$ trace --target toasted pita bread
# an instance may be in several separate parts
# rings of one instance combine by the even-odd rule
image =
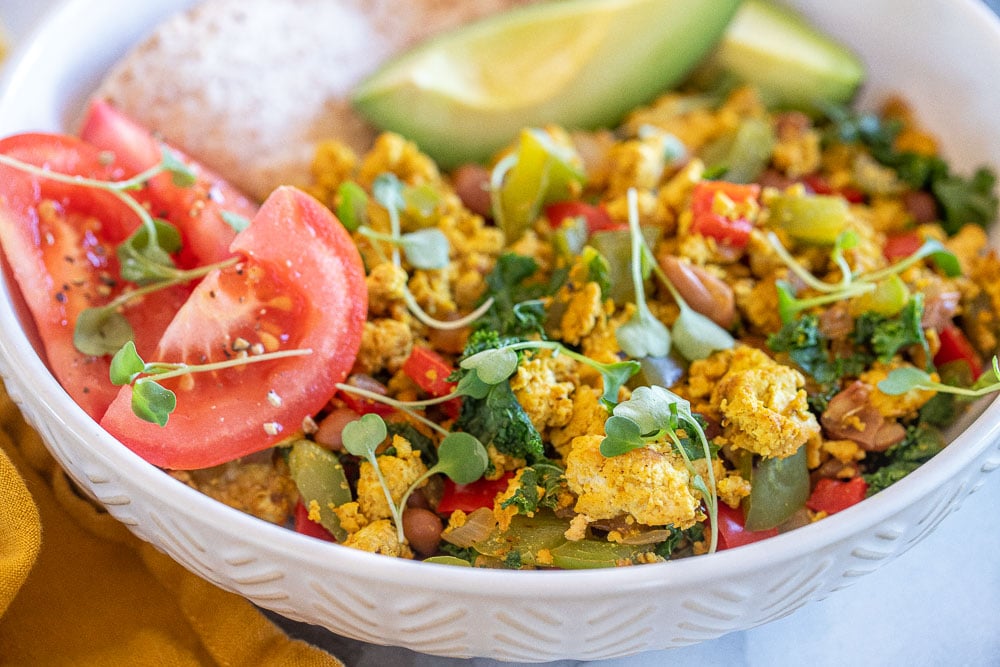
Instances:
[[[430,35],[531,0],[268,0],[208,0],[162,24],[110,71],[96,93],[225,177],[252,196],[263,200],[277,185],[305,183],[316,141],[337,137],[360,153],[370,147],[375,131],[351,109],[348,99],[350,89],[387,59]]]

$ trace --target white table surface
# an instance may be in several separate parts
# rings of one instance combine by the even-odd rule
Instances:
[[[1000,666],[1000,475],[991,475],[981,489],[965,500],[961,508],[942,522],[935,532],[903,555],[844,590],[767,625],[694,646],[596,662],[558,661],[550,666],[586,665],[590,667],[651,667],[669,664],[708,667],[807,665],[811,667],[903,665],[910,667],[937,666]],[[322,629],[279,619],[275,619],[292,634],[306,639],[338,656],[350,667],[491,667],[504,664],[484,659],[458,660],[424,655],[401,649],[369,645],[334,635]],[[0,18],[7,38],[15,47],[29,36],[35,24],[57,0],[0,0]],[[992,9],[1000,12],[1000,0],[985,0]]]

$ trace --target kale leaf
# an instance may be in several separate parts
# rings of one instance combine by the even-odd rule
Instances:
[[[498,334],[522,337],[537,333],[544,336],[545,311],[540,297],[554,293],[567,277],[567,269],[555,270],[548,281],[536,280],[539,269],[538,263],[530,257],[508,252],[499,257],[494,268],[485,278],[487,289],[483,299],[493,297],[495,303],[477,323],[477,329],[497,330]]]
[[[523,469],[519,480],[520,485],[513,495],[501,503],[501,508],[516,507],[519,514],[529,515],[543,508],[555,509],[558,502],[559,491],[563,482],[563,469],[551,463],[537,463]]]
[[[906,476],[943,449],[944,439],[940,432],[934,427],[922,423],[907,429],[907,434],[903,441],[879,455],[871,455],[865,466],[873,471],[862,475],[868,486],[867,496],[870,496],[886,488]]]
[[[456,430],[464,431],[476,437],[485,445],[493,445],[503,454],[534,460],[542,456],[544,447],[541,436],[520,404],[510,387],[509,380],[491,386],[483,398],[464,396],[459,417],[455,424]],[[500,348],[519,339],[500,335],[497,331],[481,329],[470,335],[464,354],[465,358],[486,350]],[[475,372],[459,367],[448,379],[459,382],[466,373]]]
[[[855,343],[861,345],[868,344],[878,360],[888,363],[900,349],[912,345],[921,345],[925,350],[929,347],[921,325],[923,310],[923,294],[918,293],[911,298],[897,316],[889,317],[873,312],[864,313],[857,318],[853,335]]]
[[[896,150],[895,141],[903,127],[898,119],[884,119],[868,112],[856,114],[843,107],[830,107],[826,112],[832,122],[831,131],[834,139],[846,143],[859,143],[866,147],[874,159],[895,171],[898,177],[912,189],[928,191],[934,198],[941,216],[941,225],[947,234],[954,235],[965,223],[973,223],[985,227],[996,219],[998,211],[998,199],[994,190],[997,175],[991,170],[982,166],[969,179],[952,174],[947,163],[938,156]]]

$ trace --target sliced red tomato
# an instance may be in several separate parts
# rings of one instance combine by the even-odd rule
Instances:
[[[691,231],[704,236],[714,238],[717,242],[737,248],[745,248],[754,224],[743,215],[719,213],[716,209],[716,199],[720,196],[727,198],[735,204],[737,210],[759,198],[760,188],[759,184],[739,184],[722,181],[701,181],[694,186],[691,201],[692,218]]]
[[[923,245],[923,238],[916,232],[901,232],[887,237],[883,249],[883,256],[890,262],[894,262],[912,255]]]
[[[821,511],[830,514],[834,514],[862,501],[866,497],[868,486],[862,477],[855,477],[848,480],[840,480],[825,478],[820,479],[816,484],[806,504],[809,509],[817,512]]]
[[[335,538],[325,527],[309,518],[309,511],[300,499],[296,504],[294,516],[294,530],[299,533],[330,542],[336,542]]]
[[[449,514],[457,510],[461,510],[468,513],[480,508],[492,508],[496,495],[507,490],[509,480],[515,475],[512,471],[495,480],[481,479],[468,484],[458,484],[445,477],[442,497],[437,507],[438,513]]]
[[[119,277],[116,247],[136,230],[140,221],[134,212],[113,194],[92,187],[61,183],[48,178],[33,176],[17,168],[0,166],[0,238],[10,267],[30,312],[50,368],[67,392],[92,417],[98,421],[119,390],[109,382],[109,358],[81,354],[72,343],[77,316],[88,307],[105,305],[125,288]],[[33,133],[13,136],[0,141],[0,153],[55,172],[108,181],[121,180],[124,171],[115,163],[108,163],[100,151],[71,136]],[[174,287],[146,297],[157,305],[151,309],[133,301],[122,312],[133,328],[137,350],[142,355],[151,353],[171,318],[186,298],[190,288]]]
[[[778,534],[777,528],[759,531],[750,531],[745,528],[743,511],[739,508],[733,509],[726,504],[719,502],[718,507],[719,530],[718,535],[718,549],[720,550],[738,547],[772,537]]]
[[[266,448],[296,433],[305,417],[315,413],[329,400],[354,363],[367,311],[367,294],[362,260],[349,234],[323,204],[293,187],[280,187],[269,197],[249,227],[238,235],[229,249],[244,261],[205,276],[165,332],[151,361],[198,364],[229,359],[247,344],[273,350],[311,350],[310,355],[289,357],[165,381],[163,385],[176,393],[176,408],[164,427],[140,420],[131,412],[131,387],[123,387],[101,422],[105,428],[146,460],[164,468],[189,469],[208,467]]]
[[[950,324],[939,332],[940,347],[933,359],[935,366],[941,366],[952,361],[962,361],[969,365],[974,379],[978,379],[983,370],[982,363],[977,352],[962,330],[954,324]]]
[[[546,205],[544,212],[552,227],[557,228],[567,219],[584,218],[589,235],[601,231],[627,229],[629,225],[615,222],[603,207],[577,201],[562,201]]]
[[[258,207],[221,177],[175,148],[167,146],[196,174],[197,182],[193,187],[177,187],[169,174],[162,174],[150,180],[145,188],[136,194],[137,199],[148,204],[153,215],[168,220],[180,229],[183,244],[178,263],[185,268],[214,263],[230,256],[229,247],[236,234],[235,228],[224,219],[224,211],[248,220],[252,219]],[[160,163],[163,143],[154,138],[150,131],[126,116],[105,101],[97,100],[90,105],[81,130],[81,136],[85,141],[114,154],[116,161],[131,177]]]

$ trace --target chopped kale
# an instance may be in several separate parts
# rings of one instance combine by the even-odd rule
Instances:
[[[542,438],[512,391],[509,382],[503,382],[491,387],[484,399],[467,397],[463,399],[460,415],[455,425],[456,429],[470,433],[486,445],[494,445],[502,454],[534,460],[543,455],[543,445]]]
[[[889,362],[899,350],[910,345],[920,345],[926,350],[928,346],[921,324],[923,309],[923,295],[918,293],[911,298],[897,316],[888,317],[872,312],[865,313],[857,318],[853,335],[855,343],[859,345],[868,345],[878,360],[885,362]]]
[[[439,548],[441,552],[447,555],[455,557],[468,562],[474,564],[479,554],[473,547],[459,547],[448,542],[442,541]]]
[[[483,397],[464,396],[459,417],[455,424],[456,430],[464,431],[476,437],[485,445],[493,445],[502,453],[534,461],[543,455],[543,444],[541,436],[520,404],[510,387],[509,380],[491,386]],[[519,339],[508,337],[501,337],[496,331],[481,329],[471,335],[464,351],[464,358],[489,349],[496,349]],[[448,378],[459,383],[466,373],[472,372],[460,367]]]
[[[908,428],[906,439],[881,454],[872,455],[866,463],[866,468],[874,471],[863,475],[868,487],[868,496],[875,494],[906,476],[943,449],[944,445],[944,438],[937,429],[927,424],[919,424]]]
[[[807,314],[784,325],[780,331],[768,338],[767,345],[773,352],[785,352],[804,371],[819,383],[824,384],[834,381],[839,374],[829,352],[829,340],[820,332],[818,319],[815,315]]]
[[[520,479],[520,486],[513,495],[502,503],[500,507],[505,508],[513,506],[517,508],[519,514],[531,514],[542,508],[555,509],[558,502],[558,492],[563,482],[563,470],[554,464],[546,463],[537,463],[523,469]]]
[[[498,331],[501,335],[522,336],[533,334],[544,334],[545,312],[540,297],[551,294],[565,281],[567,273],[565,269],[554,272],[548,281],[532,280],[537,278],[539,266],[533,258],[507,252],[499,257],[494,268],[485,278],[487,289],[483,298],[493,297],[495,303],[477,323],[477,328]]]
[[[855,114],[846,109],[838,107],[826,110],[832,122],[831,132],[835,140],[864,145],[878,162],[893,169],[901,180],[914,190],[925,190],[933,196],[941,214],[941,224],[946,233],[953,236],[965,223],[974,223],[985,227],[996,219],[998,211],[998,199],[994,191],[996,179],[995,172],[982,166],[969,179],[952,174],[947,163],[939,157],[896,150],[894,141],[902,129],[902,124],[896,119],[882,119],[871,113]]]
[[[704,524],[698,524],[694,525],[686,530],[682,530],[672,526],[668,527],[670,531],[670,536],[665,540],[657,544],[654,550],[655,554],[666,560],[670,559],[674,551],[685,542],[692,543],[704,540]]]

